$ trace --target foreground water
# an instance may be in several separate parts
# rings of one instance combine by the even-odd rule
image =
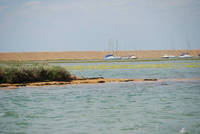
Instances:
[[[140,82],[114,83],[75,85],[58,86],[48,87],[22,88],[14,90],[0,90],[0,133],[5,134],[24,134],[28,133],[47,134],[55,134],[53,133],[64,134],[68,133],[71,134],[200,134],[200,81],[196,80],[189,81],[174,81],[152,82]],[[148,68],[136,69],[132,68],[128,69],[121,68],[111,69],[94,69],[70,70],[75,74],[92,76],[93,75],[97,76],[100,74],[104,77],[118,77],[131,78],[140,77],[169,78],[187,78],[200,77],[200,68],[184,66],[179,68]],[[160,64],[160,62],[154,62],[151,64]],[[161,64],[169,64],[165,62]],[[81,64],[87,66],[89,64]],[[187,63],[192,61],[186,61]]]

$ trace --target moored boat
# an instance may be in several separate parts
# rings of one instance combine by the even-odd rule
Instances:
[[[164,54],[162,57],[162,58],[167,59],[172,59],[177,57],[173,55]]]
[[[105,56],[104,59],[105,60],[120,60],[122,58],[112,55],[114,54],[109,54]]]
[[[129,59],[136,59],[138,58],[134,55],[132,55],[127,58]]]
[[[183,53],[178,57],[181,58],[193,58],[193,56],[188,53]]]

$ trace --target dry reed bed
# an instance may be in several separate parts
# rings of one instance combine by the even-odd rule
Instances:
[[[22,52],[4,53],[0,53],[0,61],[22,61],[41,60],[50,60],[69,59],[67,60],[72,59],[77,60],[75,59],[92,60],[99,60],[103,59],[105,55],[110,54],[110,52],[106,51],[69,51],[67,52]],[[115,52],[115,55],[122,56],[129,56],[134,54],[135,55],[140,59],[158,59],[162,57],[165,54],[173,55],[178,56],[182,54],[183,53],[188,52],[196,57],[197,57],[200,52],[200,50],[141,50],[139,51],[121,51]]]

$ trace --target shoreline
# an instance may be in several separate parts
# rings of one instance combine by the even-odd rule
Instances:
[[[87,84],[92,84],[105,83],[122,82],[136,82],[153,81],[157,81],[157,79],[121,79],[105,78],[84,78],[82,79],[76,79],[69,82],[62,81],[58,81],[42,82],[38,82],[22,83],[11,84],[9,83],[4,83],[0,84],[0,89],[4,89],[6,88],[10,89],[14,89],[22,87],[31,87],[48,86],[53,86],[66,85],[70,85]]]
[[[62,81],[58,81],[42,82],[23,83],[10,84],[8,83],[1,83],[0,86],[0,90],[13,89],[15,89],[23,87],[32,87],[49,86],[58,86],[71,85],[88,84],[94,84],[107,83],[111,83],[128,82],[172,82],[177,81],[181,82],[186,81],[196,81],[194,80],[200,81],[200,78],[187,78],[165,79],[157,79],[153,78],[141,79],[122,79],[116,78],[118,79],[108,78],[82,78],[84,79],[79,79],[73,80],[69,82]]]
[[[50,63],[54,64],[59,63],[109,63],[122,62],[120,63],[127,62],[145,62],[162,61],[189,61],[187,60],[196,61],[200,61],[200,58],[187,58],[189,59],[185,58],[181,59],[180,58],[174,59],[163,59],[159,58],[161,59],[138,59],[122,60],[90,60],[84,59],[86,60],[82,59],[66,59],[50,60],[43,60],[39,61],[39,60],[21,61],[0,61],[0,64],[25,64],[42,63],[48,63],[46,64]]]

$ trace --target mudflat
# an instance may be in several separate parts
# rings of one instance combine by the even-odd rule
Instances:
[[[110,54],[112,53],[108,51],[67,51],[65,52],[1,52],[0,55],[0,61],[24,61],[43,60],[60,60],[64,59],[69,60],[101,60],[103,59],[105,55]],[[133,55],[137,56],[138,59],[159,59],[165,54],[177,56],[179,56],[183,53],[189,53],[195,57],[197,57],[200,52],[200,50],[141,50],[135,51],[137,50],[133,51],[119,51],[114,53],[114,55],[121,56],[128,56]]]
[[[103,83],[118,82],[122,82],[139,81],[157,81],[157,79],[120,79],[104,78],[83,78],[85,79],[81,79],[73,80],[69,82],[61,81],[56,81],[44,82],[40,82],[24,83],[10,84],[8,83],[0,84],[0,89],[2,89],[6,87],[8,88],[6,89],[14,89],[18,87],[29,86],[29,87],[32,86],[30,87],[37,86],[43,86],[58,85],[56,86],[60,85],[75,84],[92,84]]]
[[[20,83],[14,84],[4,83],[0,84],[0,90],[10,89],[14,89],[22,87],[30,87],[47,86],[58,86],[76,84],[91,84],[106,83],[110,83],[117,82],[115,83],[124,82],[156,82],[177,81],[181,82],[188,81],[199,81],[200,79],[200,78],[187,78],[165,79],[157,79],[153,78],[143,79],[125,79],[103,78],[83,78],[85,79],[80,79],[69,81],[71,82],[59,81],[41,82],[24,83]]]

